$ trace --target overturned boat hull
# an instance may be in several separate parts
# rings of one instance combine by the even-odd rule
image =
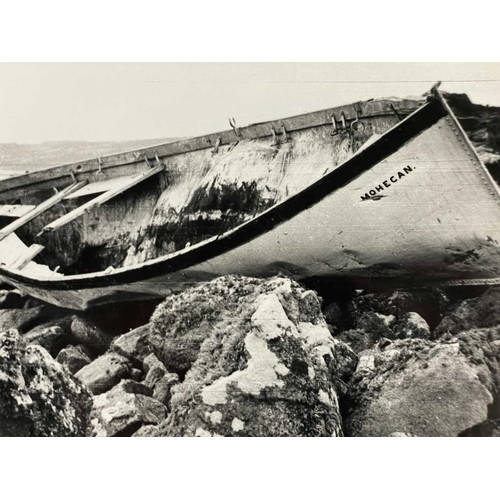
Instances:
[[[278,151],[265,152],[263,161],[261,138],[244,143],[244,131],[233,131],[239,143],[228,143],[225,159],[217,162],[210,156],[200,177],[194,184],[187,166],[193,165],[193,158],[183,164],[187,154],[210,155],[212,148],[160,157],[175,180],[160,189],[156,200],[148,200],[140,214],[151,235],[157,239],[162,235],[157,229],[167,226],[165,212],[184,229],[201,227],[200,207],[209,203],[199,196],[236,172],[244,170],[248,178],[270,175],[256,170],[282,167],[286,174],[280,176],[273,170],[275,182],[288,181],[287,190],[268,188],[273,194],[267,207],[264,196],[248,210],[235,227],[216,226],[214,234],[197,241],[192,231],[169,232],[169,244],[178,237],[184,247],[138,263],[133,259],[148,253],[141,249],[124,257],[132,263],[121,268],[82,274],[40,278],[4,267],[0,268],[2,279],[29,294],[64,307],[83,309],[107,303],[164,296],[189,284],[228,274],[264,277],[282,273],[299,280],[337,281],[360,287],[384,283],[394,286],[419,286],[500,282],[500,198],[498,190],[443,98],[436,96],[405,118],[393,113],[393,126],[379,135],[373,131],[375,117],[358,111],[350,121],[350,132],[342,137],[328,116],[320,123],[289,131]],[[195,224],[182,226],[175,200],[186,208],[197,194],[198,204],[187,219]],[[341,154],[342,141],[352,141],[371,126],[370,134],[365,134],[357,149]],[[222,219],[219,209],[216,205],[209,216]],[[134,202],[126,198],[116,200],[117,206]],[[155,227],[159,207],[166,208]],[[287,144],[296,147],[292,155]],[[99,207],[112,211],[113,205]]]

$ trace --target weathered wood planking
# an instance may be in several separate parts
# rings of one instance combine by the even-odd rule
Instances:
[[[104,172],[108,169],[117,169],[116,175],[122,176],[131,174],[146,157],[152,160],[157,156],[161,158],[204,149],[213,148],[220,138],[220,146],[231,144],[240,139],[232,129],[226,131],[141,149],[129,152],[105,156],[98,160],[94,159],[66,165],[7,179],[0,182],[0,200],[38,189],[43,189],[49,186],[59,187],[61,182],[67,182],[74,175],[78,175],[79,179],[91,180],[90,176],[98,172]],[[424,101],[412,100],[378,100],[376,101],[362,102],[277,120],[255,124],[239,128],[241,139],[255,139],[265,137],[271,137],[273,128],[279,136],[284,128],[289,132],[323,125],[332,123],[333,116],[339,124],[343,113],[348,122],[355,120],[359,113],[362,119],[380,116],[394,115],[394,109],[402,115],[406,115],[414,111]],[[132,167],[122,171],[123,167]]]
[[[85,185],[88,181],[83,181],[81,182],[77,182],[69,186],[60,192],[57,193],[15,221],[8,225],[0,231],[0,241],[13,232],[58,203],[69,194],[79,189]]]
[[[122,176],[104,180],[99,182],[93,182],[88,184],[82,188],[77,191],[72,193],[65,197],[65,199],[71,199],[105,192],[119,188],[125,186],[132,180],[134,176]]]
[[[7,217],[16,218],[21,217],[25,215],[37,206],[35,205],[20,205],[4,205],[0,206],[0,216]]]
[[[128,182],[112,189],[91,200],[60,218],[44,227],[41,233],[52,231],[61,227],[81,216],[93,208],[94,208],[117,196],[127,190],[149,178],[161,172],[165,169],[165,165],[159,165],[159,166],[151,168],[140,174],[135,176],[128,180]]]

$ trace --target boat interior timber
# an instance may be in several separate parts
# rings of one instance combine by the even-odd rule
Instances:
[[[384,281],[402,286],[418,286],[500,282],[500,192],[441,94],[436,90],[424,99],[378,99],[240,128],[230,119],[231,130],[7,178],[0,181],[0,278],[26,293],[59,306],[82,310],[102,304],[165,296],[190,284],[228,274],[268,277],[281,272],[298,280],[346,281],[360,287]]]

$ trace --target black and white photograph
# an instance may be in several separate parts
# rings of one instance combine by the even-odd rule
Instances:
[[[2,63],[0,85],[0,436],[22,437],[496,437],[500,436],[500,69],[499,63]]]

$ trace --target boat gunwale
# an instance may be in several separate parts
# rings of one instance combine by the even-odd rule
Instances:
[[[83,180],[98,172],[110,171],[145,161],[145,158],[152,161],[169,157],[201,150],[214,148],[220,137],[219,147],[232,144],[236,141],[272,137],[272,129],[279,135],[284,125],[287,133],[332,124],[332,115],[339,121],[343,113],[346,121],[352,121],[359,117],[365,119],[387,116],[394,116],[395,112],[408,115],[412,113],[426,102],[422,99],[394,99],[387,98],[367,101],[360,101],[355,103],[270,121],[253,124],[238,128],[238,136],[233,129],[156,145],[134,150],[71,163],[4,179],[0,183],[0,199],[5,198],[10,195],[10,191],[29,188],[40,189],[37,185],[46,182],[52,186],[55,181],[67,180],[71,182],[75,174],[79,180]]]
[[[220,235],[214,236],[195,245],[136,265],[118,269],[108,272],[104,271],[70,276],[57,277],[53,279],[38,279],[0,267],[0,274],[24,284],[36,286],[43,289],[66,290],[81,288],[96,288],[144,281],[159,275],[174,273],[201,263],[244,244],[261,235],[319,202],[334,191],[341,188],[398,150],[407,142],[432,126],[441,118],[449,116],[449,112],[438,98],[431,98],[428,102],[383,134],[373,143],[347,160],[332,171],[294,195],[273,206],[255,217]]]

